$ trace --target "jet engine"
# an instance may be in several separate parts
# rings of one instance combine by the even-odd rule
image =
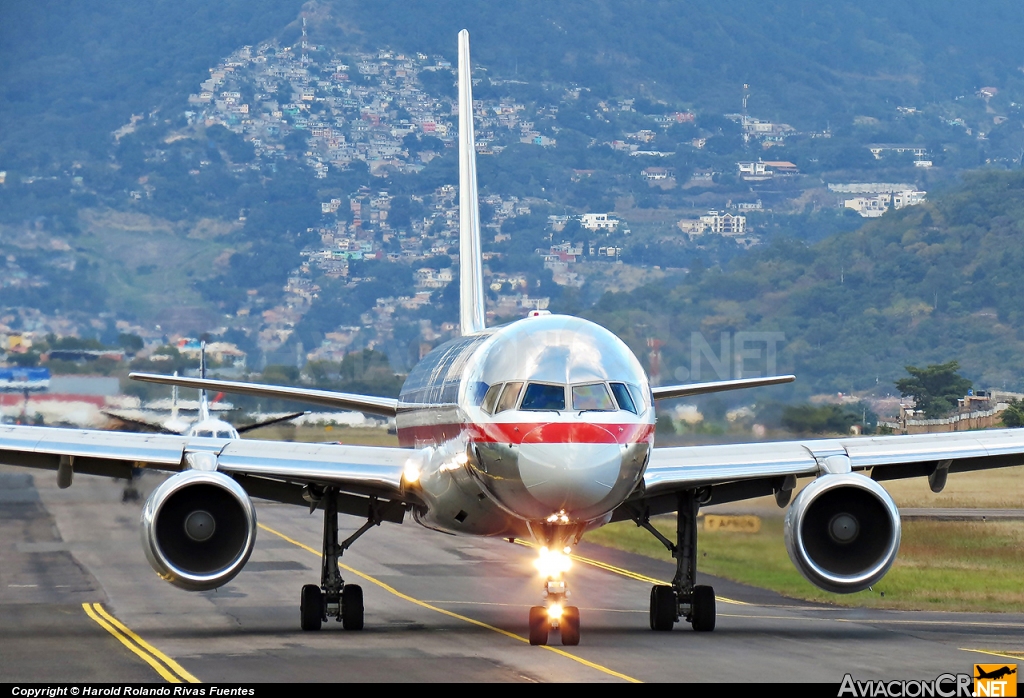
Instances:
[[[156,489],[147,501],[142,512],[141,533],[143,547],[150,564],[162,578],[178,587],[191,591],[209,590],[223,585],[233,579],[246,563],[254,547],[256,532],[256,514],[254,505],[242,486],[227,475],[213,471],[188,470],[170,477]]]
[[[898,510],[890,495],[876,482],[862,475],[846,473],[825,475],[810,483],[795,499],[786,515],[784,532],[787,549],[794,565],[808,580],[820,588],[837,593],[851,593],[863,590],[880,580],[890,568],[897,554],[901,537],[901,523]]]

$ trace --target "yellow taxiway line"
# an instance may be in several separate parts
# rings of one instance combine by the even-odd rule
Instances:
[[[483,628],[487,629],[514,640],[529,644],[529,640],[522,636],[472,618],[442,608],[410,596],[401,592],[382,581],[339,562],[339,567],[361,578],[406,601],[455,619]],[[590,668],[631,683],[642,683],[639,680],[568,652],[559,648],[543,645],[542,648],[572,660]],[[319,551],[263,524],[257,524],[260,528],[318,557],[323,557]]]
[[[144,640],[104,609],[101,603],[82,603],[83,608],[86,614],[94,621],[131,651],[152,667],[160,676],[170,683],[200,683],[198,679],[165,654]]]
[[[1024,652],[999,651],[986,649],[962,648],[957,648],[963,651],[978,653],[1012,659],[1019,661],[1024,660]]]

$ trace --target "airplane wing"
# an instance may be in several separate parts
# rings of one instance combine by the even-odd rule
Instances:
[[[180,433],[167,428],[160,424],[126,416],[115,412],[103,410],[102,414],[106,416],[119,421],[138,430],[151,433],[172,434],[176,434]],[[131,432],[131,429],[126,430]]]
[[[298,401],[323,405],[339,409],[350,410],[390,417],[395,417],[399,400],[392,398],[376,397],[314,389],[270,385],[210,379],[184,377],[132,372],[128,377],[133,380],[183,387],[211,390]]]
[[[767,495],[793,489],[795,478],[850,471],[870,472],[871,479],[878,481],[915,477],[928,477],[933,491],[941,491],[947,473],[1020,465],[1024,464],[1024,428],[932,434],[866,437],[686,447],[654,448],[644,478],[642,492],[626,506],[635,505],[641,499],[651,515],[675,510],[676,492],[707,487],[705,504],[715,504]],[[616,519],[631,518],[627,509],[616,513]]]
[[[230,475],[255,497],[302,505],[311,503],[302,497],[305,486],[330,486],[359,498],[371,497],[406,501],[402,476],[410,459],[417,463],[418,451],[403,448],[202,438],[157,434],[144,434],[22,426],[2,426],[0,430],[0,463],[58,471],[58,481],[70,483],[73,472],[130,479],[133,469],[141,468],[176,472],[190,468],[216,470]]]
[[[241,434],[258,429],[290,421],[309,413],[305,411],[297,412],[251,424],[243,426],[237,427],[238,434]]]
[[[795,381],[795,375],[783,375],[763,378],[740,379],[669,386],[659,386],[651,388],[654,400],[679,398],[711,393],[776,385]]]

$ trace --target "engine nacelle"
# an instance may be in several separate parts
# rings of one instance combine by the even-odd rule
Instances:
[[[141,523],[142,544],[149,562],[162,579],[191,592],[218,588],[233,579],[246,563],[254,547],[256,532],[256,512],[253,503],[241,485],[223,473],[194,470],[188,470],[170,477],[155,490],[143,508]]]
[[[890,568],[898,552],[901,536],[901,523],[898,510],[890,495],[876,482],[865,476],[849,473],[821,476],[804,488],[792,503],[785,520],[785,542],[792,562],[807,579],[820,588],[837,593],[851,593],[863,590],[879,581]]]

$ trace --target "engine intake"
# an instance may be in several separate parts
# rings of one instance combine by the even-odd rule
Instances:
[[[881,579],[892,565],[898,552],[901,536],[901,522],[897,507],[889,494],[875,481],[861,475],[849,473],[821,476],[802,490],[792,503],[785,520],[785,541],[791,560],[804,577],[820,588],[837,593],[853,593],[867,588]]]
[[[161,577],[178,587],[192,591],[208,590],[219,587],[233,579],[246,563],[254,547],[256,532],[256,514],[254,505],[245,490],[232,478],[217,472],[189,470],[170,477],[156,489],[147,501],[142,513],[141,530],[143,547],[150,564]]]

